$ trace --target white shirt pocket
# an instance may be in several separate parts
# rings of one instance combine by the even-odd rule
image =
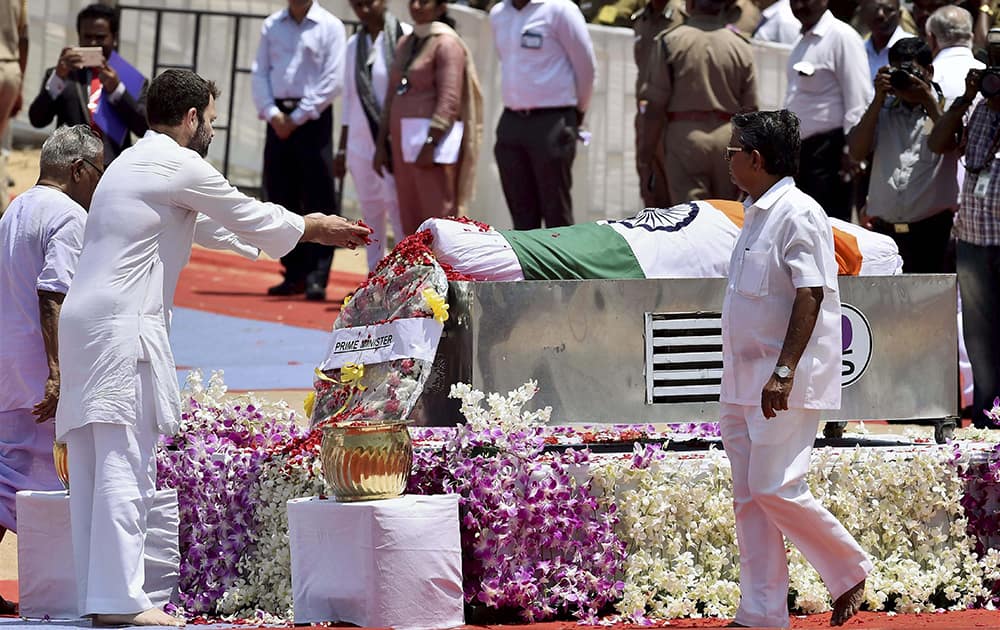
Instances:
[[[745,250],[736,283],[736,289],[740,294],[751,297],[763,297],[768,295],[768,288],[767,275],[770,251],[759,251]]]

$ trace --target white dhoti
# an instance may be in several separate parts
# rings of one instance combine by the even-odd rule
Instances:
[[[55,423],[53,419],[38,425],[30,409],[17,409],[0,412],[0,527],[16,532],[15,494],[21,490],[44,491],[62,490],[62,486],[56,474],[53,456],[53,444],[55,437]]]
[[[821,414],[816,410],[792,409],[778,413],[777,418],[765,419],[760,406],[744,406],[722,403],[720,410],[720,425],[724,447],[731,464],[737,537],[740,551],[740,583],[742,595],[735,622],[752,627],[789,627],[787,600],[789,577],[783,535],[795,545],[816,570],[835,599],[864,579],[874,565],[841,523],[813,497],[805,479]]]
[[[139,362],[135,382],[137,426],[97,422],[73,429],[66,434],[71,491],[70,496],[71,527],[81,615],[100,614],[134,614],[153,607],[144,590],[144,551],[148,517],[155,495],[156,463],[155,454],[158,437],[152,383],[152,372],[149,362]]]

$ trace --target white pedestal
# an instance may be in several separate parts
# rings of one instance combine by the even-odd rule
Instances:
[[[295,623],[334,621],[350,622],[364,627],[422,628],[448,628],[464,624],[461,553],[458,514],[458,495],[405,496],[399,498],[357,503],[342,503],[314,498],[293,499],[287,503]]]
[[[16,494],[19,608],[22,616],[29,618],[79,619],[78,598],[70,522],[69,494],[65,492],[20,491]],[[178,543],[178,509],[176,491],[162,490],[156,493],[155,502],[148,519],[145,558],[145,591],[156,606],[163,606],[176,593],[180,558]]]

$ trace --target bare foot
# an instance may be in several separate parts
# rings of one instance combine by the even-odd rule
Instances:
[[[865,596],[865,581],[864,579],[839,597],[834,604],[830,625],[832,626],[841,626],[858,612]]]
[[[170,615],[155,607],[136,614],[98,614],[92,616],[92,625],[96,627],[119,626],[185,626],[185,620]]]

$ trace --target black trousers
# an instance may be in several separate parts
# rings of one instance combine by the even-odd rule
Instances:
[[[904,265],[902,270],[906,273],[946,273],[954,268],[954,264],[948,261],[950,235],[953,223],[953,211],[946,210],[918,222],[906,224],[908,231],[904,232],[897,231],[894,225],[872,216],[872,226],[874,231],[890,236],[897,243]]]
[[[575,157],[578,116],[574,107],[532,110],[524,114],[505,109],[498,124],[496,145],[494,151],[506,200],[515,230],[539,229],[543,222],[548,229],[573,224],[571,191],[572,183],[572,165]]]
[[[333,153],[333,124],[332,107],[328,107],[317,120],[310,120],[299,127],[285,140],[280,140],[268,124],[264,154],[263,190],[266,200],[283,206],[289,210],[301,215],[317,212],[328,214],[340,214],[332,171]],[[285,269],[285,279],[290,282],[316,284],[326,288],[335,248],[312,243],[301,243],[280,259]]]
[[[828,216],[850,221],[852,208],[852,189],[850,181],[844,182],[840,173],[846,138],[841,128],[835,130],[811,136],[802,140],[801,148],[799,172],[795,179],[797,186],[817,201],[824,209]]]

